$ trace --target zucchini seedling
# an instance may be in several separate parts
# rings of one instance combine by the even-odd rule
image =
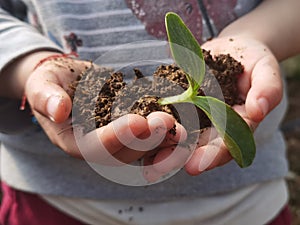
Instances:
[[[205,62],[204,60],[201,46],[179,16],[172,12],[166,13],[165,23],[172,56],[176,64],[185,72],[189,85],[188,89],[181,94],[174,96],[162,98],[158,101],[160,105],[181,103],[184,102],[191,103],[200,108],[209,118],[223,140],[231,155],[238,165],[243,168],[251,165],[255,157],[256,149],[252,131],[242,117],[237,113],[228,105],[222,101],[210,96],[198,96],[198,90],[201,85],[205,75]]]

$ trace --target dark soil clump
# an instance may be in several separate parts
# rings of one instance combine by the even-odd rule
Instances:
[[[73,98],[73,118],[75,118],[74,124],[79,124],[84,127],[84,133],[99,127],[104,126],[123,115],[130,113],[138,114],[145,117],[155,111],[161,111],[166,112],[174,116],[177,121],[180,122],[180,117],[173,105],[163,105],[158,104],[157,100],[162,97],[173,96],[181,93],[188,88],[188,82],[182,70],[175,65],[160,65],[153,74],[144,74],[138,69],[134,69],[135,77],[128,82],[125,82],[126,74],[119,72],[114,73],[104,68],[97,68],[93,66],[80,76],[76,82],[71,85],[73,92],[76,90],[76,94]],[[224,100],[228,105],[242,104],[244,100],[240,100],[237,85],[238,76],[243,73],[243,66],[237,61],[229,55],[220,55],[213,58],[209,52],[204,50],[203,52],[207,68],[203,84],[199,90],[199,95],[208,95],[213,94],[216,88],[221,88]],[[201,129],[212,125],[209,120],[202,111],[198,109],[200,123]],[[195,126],[191,120],[190,129],[191,132]],[[213,75],[218,82],[212,82]]]

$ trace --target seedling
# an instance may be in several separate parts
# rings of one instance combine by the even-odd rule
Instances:
[[[209,118],[223,140],[230,153],[239,166],[243,168],[251,165],[255,156],[256,148],[252,132],[247,124],[240,115],[233,110],[229,105],[213,97],[207,96],[198,96],[198,91],[205,75],[205,63],[202,52],[201,46],[179,16],[172,12],[166,13],[165,21],[171,52],[176,64],[184,71],[189,83],[188,89],[179,95],[159,99],[159,103],[163,105],[180,103],[184,102],[191,103],[200,108]]]

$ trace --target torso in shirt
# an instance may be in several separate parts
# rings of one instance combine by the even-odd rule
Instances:
[[[120,45],[137,41],[160,39],[166,39],[166,34],[164,24],[164,17],[166,12],[171,11],[178,13],[200,42],[202,42],[217,35],[221,29],[239,17],[252,9],[261,1],[257,0],[175,0],[171,1],[159,0],[88,0],[84,1],[76,0],[43,0],[37,1],[25,0],[31,13],[31,22],[40,29],[48,36],[64,48],[66,52],[74,51],[78,52],[81,58],[93,60],[105,52],[115,47]]]

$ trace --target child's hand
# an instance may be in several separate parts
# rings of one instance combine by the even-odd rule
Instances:
[[[245,105],[237,105],[233,108],[241,115],[251,128],[254,131],[260,122],[265,118],[267,114],[277,106],[282,99],[283,89],[279,66],[277,60],[268,47],[257,41],[240,37],[223,37],[208,42],[203,45],[203,49],[211,50],[212,55],[228,53],[243,64],[245,68],[244,74],[240,76],[238,84],[241,96],[245,101]],[[221,138],[217,137],[206,144],[196,149],[193,155],[185,167],[187,172],[193,175],[196,175],[202,172],[224,164],[231,160],[231,157]]]
[[[226,37],[215,39],[204,44],[203,48],[207,50],[211,50],[212,55],[225,54],[229,54],[244,65],[245,69],[244,73],[240,76],[238,85],[241,96],[245,101],[245,105],[237,105],[233,108],[241,115],[251,128],[254,131],[258,125],[274,107],[278,105],[282,97],[283,89],[278,62],[270,50],[266,46],[259,42],[254,40],[238,37]],[[223,165],[231,160],[232,158],[222,140],[218,135],[215,129],[210,128],[201,134],[198,146],[185,166],[186,171],[192,175],[197,175],[204,171]],[[154,164],[152,168],[150,179],[156,179],[171,170],[177,167],[180,160],[178,159],[173,161],[169,160],[164,166]],[[170,155],[166,152],[160,151],[153,161],[158,162]]]
[[[111,165],[121,164],[113,159],[116,158],[123,163],[130,163],[140,158],[150,150],[162,148],[166,149],[178,142],[184,140],[186,136],[186,131],[181,125],[177,124],[177,131],[175,136],[169,134],[169,130],[174,127],[175,119],[171,116],[165,113],[159,112],[152,113],[146,118],[137,115],[131,114],[121,117],[108,125],[95,130],[87,134],[82,134],[81,129],[76,126],[72,128],[70,115],[72,108],[72,101],[66,91],[69,89],[69,84],[76,79],[79,74],[92,64],[91,63],[68,58],[59,58],[59,59],[46,61],[39,66],[34,71],[29,77],[26,83],[26,95],[32,109],[33,113],[51,141],[67,153],[78,158],[84,158],[89,161]]]

